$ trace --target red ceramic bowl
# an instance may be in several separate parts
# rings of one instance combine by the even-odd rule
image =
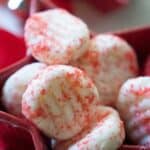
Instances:
[[[150,53],[150,41],[149,43],[150,35],[150,26],[145,27],[139,28],[124,31],[113,33],[114,34],[119,36],[126,40],[134,48],[138,58],[138,62],[141,69],[140,74],[141,75],[143,74],[143,70],[144,64],[146,58]],[[16,70],[21,66],[28,63],[33,61],[32,57],[30,56],[28,56],[20,60],[16,63],[10,66],[3,70],[6,70],[0,73],[1,76],[3,72],[3,81],[5,81],[6,77]],[[125,143],[127,144],[121,146],[120,150],[150,150],[150,148],[144,146],[136,145],[126,145],[129,143]],[[27,126],[30,127],[30,124]],[[41,149],[39,150],[44,150],[45,149]],[[36,141],[35,144],[36,146]],[[40,149],[36,149],[38,150]]]
[[[104,1],[98,0],[86,0],[88,1],[100,11],[104,13],[112,12],[112,11],[122,7],[122,6],[126,6],[128,4],[129,0],[102,0]]]
[[[144,75],[143,72],[144,67],[145,65],[145,61],[148,55],[150,55],[150,41],[149,43],[150,37],[150,26],[145,26],[147,27],[137,28],[130,30],[122,32],[123,31],[114,34],[118,35],[126,40],[133,46],[138,57],[138,61],[140,68],[140,74],[138,75]],[[124,145],[119,149],[124,150],[150,150],[150,147],[141,146],[137,145]]]
[[[150,26],[145,26],[147,27],[137,28],[133,29],[119,32],[114,33],[114,34],[119,36],[127,41],[134,49],[137,55],[138,61],[140,68],[140,70],[139,75],[143,75],[143,71],[145,63],[145,61],[148,55],[150,55],[150,41],[149,43],[150,37]],[[121,145],[123,146],[119,149],[122,150],[150,150],[150,147],[148,147],[137,145]]]
[[[124,31],[113,33],[121,37],[127,41],[134,49],[137,55],[138,61],[140,67],[140,71],[139,75],[144,75],[143,71],[145,64],[146,59],[149,54],[150,56],[150,41],[149,43],[150,37],[150,26],[144,26],[146,27],[136,28]]]
[[[138,62],[141,69],[139,75],[143,75],[143,73],[144,63],[147,56],[150,55],[150,41],[149,43],[150,37],[150,26],[146,26],[148,27],[143,27],[129,30],[118,32],[112,33],[119,36],[126,40],[130,45],[134,48],[138,58]],[[10,75],[19,68],[24,65],[29,63],[33,61],[33,58],[30,56],[24,56],[16,62],[5,68],[1,70],[0,71],[0,87],[1,89],[2,85],[9,75]],[[125,143],[125,145],[122,145],[120,148],[120,150],[150,150],[150,148],[144,146],[136,145],[128,145],[128,143]],[[35,148],[38,144],[38,141],[37,144],[35,141]],[[44,148],[42,146],[40,150],[44,150]],[[35,11],[36,10],[33,6],[33,10]],[[16,44],[18,45],[18,43],[16,40]],[[15,54],[18,55],[18,53]],[[27,125],[30,126],[30,125],[31,124]],[[38,148],[37,150],[39,150]]]
[[[145,62],[144,69],[144,75],[149,76],[150,76],[150,55],[149,55],[146,60]]]
[[[26,56],[26,49],[24,39],[20,37],[18,37],[2,29],[0,29],[0,86],[2,86],[2,85],[9,75],[16,71],[19,68],[25,64],[31,62],[32,59],[31,56]]]
[[[0,111],[0,150],[29,150],[45,150],[48,148],[44,145],[51,145],[47,141],[47,139],[40,135],[39,131],[28,121],[25,119],[20,119],[4,112]],[[18,37],[2,29],[0,29],[0,90],[3,86],[3,84],[9,76],[21,67],[26,64],[32,63],[34,59],[30,56],[26,56],[26,49],[24,39],[20,37]],[[1,105],[0,106],[1,110],[3,109]]]
[[[3,150],[46,150],[46,148],[39,132],[28,120],[24,119],[20,119],[4,112],[0,111],[0,149]]]

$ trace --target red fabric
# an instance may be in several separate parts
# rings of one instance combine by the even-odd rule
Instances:
[[[25,44],[23,39],[15,36],[2,29],[0,29],[0,69],[1,69],[8,66],[9,65],[24,57],[26,53],[26,51]]]

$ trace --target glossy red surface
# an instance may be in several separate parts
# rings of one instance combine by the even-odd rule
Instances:
[[[50,0],[57,5],[59,7],[69,10],[71,13],[72,11],[72,4],[70,0]]]
[[[100,11],[106,13],[110,12],[119,8],[123,6],[126,6],[127,5],[129,0],[88,0],[92,5],[93,3],[93,7],[94,6]]]
[[[140,71],[139,75],[143,75],[143,71],[146,59],[149,54],[150,56],[150,41],[149,43],[150,39],[150,26],[146,26],[146,27],[137,28],[129,30],[118,32],[114,33],[117,35],[125,39],[134,49],[137,55],[139,65],[140,69]]]
[[[113,33],[125,39],[134,49],[137,55],[139,66],[140,66],[140,70],[139,75],[144,75],[143,70],[145,65],[145,61],[148,55],[150,55],[150,41],[149,43],[150,37],[150,26],[146,26],[148,27],[137,28],[129,30]],[[122,145],[123,146],[119,149],[122,150],[150,150],[150,147],[143,146],[137,145],[127,145],[129,143],[126,143],[126,145]]]
[[[113,33],[125,39],[131,45],[132,45],[135,50],[136,53],[138,58],[138,62],[140,67],[140,74],[138,75],[143,75],[143,70],[145,65],[145,61],[148,55],[150,55],[150,26],[148,26],[146,27],[138,28],[124,31]],[[25,64],[32,62],[33,60],[31,56],[28,56],[18,61],[14,64],[8,67],[1,70],[0,71],[0,86],[1,88],[3,83],[7,78],[7,77],[19,68]],[[148,147],[137,145],[133,145],[129,144],[131,145],[122,145],[120,149],[121,150],[150,150],[150,147]],[[32,126],[32,131],[30,130],[32,134],[35,133],[34,138],[36,150],[45,150],[45,149],[39,141],[38,139],[39,135],[35,132],[33,132],[33,128]],[[27,123],[27,126],[30,127],[30,123]],[[15,53],[18,55],[20,53]],[[1,117],[1,112],[0,114],[0,119]],[[6,64],[8,64],[7,62],[6,60]],[[29,131],[30,128],[27,130]],[[41,146],[38,145],[41,144]],[[19,56],[15,56],[17,57]],[[10,118],[12,118],[11,116]],[[126,144],[128,144],[127,142]],[[2,58],[2,55],[1,56]]]
[[[28,121],[25,119],[20,119],[4,112],[0,111],[0,150],[46,150],[46,148],[40,135],[38,130]]]
[[[9,123],[4,121],[0,121],[0,149],[7,150],[21,150],[19,149],[26,150],[34,150],[34,146],[32,141],[32,137],[31,136],[27,131],[20,127],[12,125]]]
[[[14,63],[22,58],[26,55],[26,51],[25,44],[23,38],[19,37],[16,36],[2,29],[0,29],[0,69],[2,69]]]
[[[145,62],[144,69],[144,75],[146,75],[150,76],[150,53],[149,56],[147,58]]]

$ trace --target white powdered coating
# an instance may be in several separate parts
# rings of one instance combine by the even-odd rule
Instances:
[[[37,77],[30,83],[28,87],[23,96],[22,106],[23,114],[30,120],[43,132],[50,137],[54,137],[59,140],[68,139],[77,134],[85,127],[87,126],[95,110],[94,108],[99,104],[99,99],[98,92],[95,86],[91,80],[84,74],[84,72],[77,68],[69,66],[61,65],[54,65],[47,68]]]
[[[31,63],[33,64],[26,65],[10,76],[5,83],[2,92],[2,102],[4,106],[8,112],[17,115],[21,115],[21,106],[22,96],[25,91],[26,88],[29,83],[40,71],[46,67],[46,65],[42,63]]]
[[[138,68],[137,63],[136,56],[133,50],[128,44],[128,43],[116,36],[107,34],[101,34],[94,37],[91,41],[91,43],[88,51],[81,57],[76,61],[71,64],[77,66],[87,72],[91,78],[92,78],[98,89],[101,101],[102,100],[103,100],[103,104],[114,106],[115,106],[118,95],[118,94],[120,87],[123,83],[125,81],[129,78],[134,77],[137,73]]]
[[[125,137],[124,128],[123,124],[117,112],[113,108],[101,106],[96,108],[97,110],[95,115],[93,119],[93,122],[89,122],[89,128],[81,132],[79,136],[65,142],[61,142],[56,145],[54,149],[57,150],[67,150],[65,149],[74,150],[115,150],[119,148],[123,142]]]
[[[117,106],[118,109],[122,117],[125,121],[127,130],[127,133],[130,138],[135,144],[139,144],[146,145],[150,147],[150,77],[139,77],[137,78],[131,79],[125,82],[121,88],[119,95]]]
[[[66,11],[62,9],[57,8],[42,12],[33,14],[27,21],[25,27],[25,37],[28,47],[28,51],[38,60],[44,62],[48,64],[66,64],[72,60],[74,60],[81,56],[87,49],[88,46],[90,33],[87,26],[83,21]]]

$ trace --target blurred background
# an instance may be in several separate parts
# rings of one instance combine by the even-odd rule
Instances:
[[[100,32],[113,31],[130,28],[141,26],[145,26],[150,25],[150,0],[33,0],[33,4],[36,1],[37,2],[38,10],[45,9],[46,9],[52,6],[52,4],[56,5],[60,7],[63,7],[68,10],[80,17],[88,24],[90,28],[94,31]],[[24,22],[29,14],[31,0],[0,0],[0,28],[5,28],[5,29],[18,35],[23,35],[23,30]]]
[[[47,9],[51,9],[57,7],[65,8],[72,13],[81,18],[87,23],[89,27],[92,31],[101,33],[106,32],[114,32],[129,29],[147,26],[150,27],[150,0],[0,0],[0,80],[2,84],[4,80],[8,75],[24,64],[28,63],[32,59],[27,56],[27,50],[26,44],[23,37],[24,33],[24,25],[26,20],[32,13],[43,10]],[[142,39],[147,39],[148,43],[149,37],[149,30],[146,30],[147,34],[139,34],[142,40],[136,43],[138,49],[142,47],[142,52],[141,56],[146,56],[149,52],[148,44]],[[135,39],[132,37],[133,43],[135,43]],[[148,51],[145,53],[143,52]]]

